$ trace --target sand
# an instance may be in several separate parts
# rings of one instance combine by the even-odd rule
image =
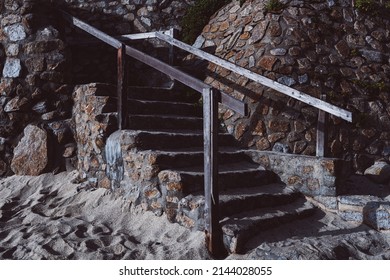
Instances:
[[[77,176],[77,171],[68,173],[46,174],[37,177],[21,176],[13,176],[0,180],[0,259],[87,259],[91,260],[104,259],[156,259],[160,260],[185,259],[211,259],[204,245],[204,234],[200,232],[193,232],[177,224],[169,223],[165,216],[157,217],[150,212],[132,214],[128,203],[121,197],[117,197],[108,190],[83,188],[82,184],[71,183]],[[344,222],[336,215],[319,211],[316,215],[301,221],[283,225],[259,234],[249,241],[244,252],[228,256],[227,259],[390,259],[390,234],[377,232],[367,226]]]
[[[37,177],[21,176],[13,176],[0,181],[0,259],[159,259],[206,259],[210,258],[204,245],[204,237],[202,232],[192,232],[176,224],[169,223],[165,217],[157,217],[148,212],[135,215],[128,210],[129,205],[121,198],[115,197],[109,190],[101,189],[81,189],[82,185],[72,184],[71,180],[77,177],[77,172],[70,173],[46,174]]]

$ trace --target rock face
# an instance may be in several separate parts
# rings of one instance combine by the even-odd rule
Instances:
[[[329,118],[328,156],[354,158],[354,168],[362,173],[372,161],[380,157],[387,157],[390,141],[390,121],[389,108],[390,72],[388,52],[390,44],[390,18],[370,15],[357,10],[350,1],[339,1],[331,3],[325,0],[311,1],[282,1],[285,7],[279,11],[267,12],[265,8],[266,0],[245,1],[241,6],[239,1],[232,1],[216,13],[205,27],[197,42],[202,48],[215,49],[215,55],[276,81],[318,98],[322,94],[326,94],[328,102],[351,111],[355,119],[351,125],[335,117]],[[272,150],[282,144],[289,147],[290,152],[314,156],[315,151],[317,115],[318,110],[228,71],[210,63],[206,82],[237,98],[242,99],[249,104],[251,114],[248,119],[221,108],[220,112],[229,131],[236,131],[241,127],[247,127],[243,133],[236,135],[243,145],[260,149]],[[261,134],[256,132],[259,121],[265,124]],[[283,127],[274,125],[283,122]]]
[[[17,146],[14,151],[14,157],[11,164],[11,168],[14,173],[18,175],[27,175],[36,176],[42,174],[49,162],[48,157],[48,137],[47,132],[40,128],[36,126],[32,125],[28,125],[24,131],[24,136],[21,140]]]
[[[380,183],[382,184],[387,183],[390,181],[390,166],[388,163],[380,161],[376,161],[372,166],[365,170],[364,175],[368,176],[371,179],[375,182]]]

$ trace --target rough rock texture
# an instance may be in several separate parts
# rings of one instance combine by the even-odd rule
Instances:
[[[1,1],[0,22],[2,31],[0,38],[0,70],[2,74],[0,82],[0,137],[10,140],[4,144],[4,148],[0,153],[0,158],[6,166],[4,174],[11,174],[10,165],[13,154],[15,140],[21,135],[25,127],[30,123],[39,123],[41,127],[47,127],[49,132],[60,138],[63,144],[73,141],[67,121],[71,114],[71,97],[69,88],[63,87],[64,83],[67,82],[67,59],[63,39],[60,35],[57,19],[53,13],[48,11],[39,0],[30,0],[26,1],[16,0],[14,1]],[[30,172],[35,174],[42,171],[39,165],[36,170]],[[26,172],[18,170],[20,174]]]
[[[107,106],[113,93],[115,93],[115,87],[103,84],[89,84],[76,87],[73,96],[74,101],[73,114],[73,122],[75,134],[75,138],[77,145],[77,167],[82,178],[87,178],[94,186],[106,188],[112,187],[110,181],[106,175],[106,162],[104,156],[104,149],[107,138],[117,127],[116,115],[107,111]]]
[[[307,196],[313,197],[320,202],[328,196],[335,197],[336,195],[336,186],[341,183],[336,180],[342,180],[350,171],[349,164],[339,159],[321,158],[290,154],[283,154],[275,152],[260,151],[254,150],[248,150],[246,153],[251,156],[252,159],[266,168],[276,173],[284,183],[295,188]]]
[[[374,159],[380,157],[389,158],[390,134],[389,92],[390,88],[389,69],[390,19],[386,16],[372,16],[360,12],[352,6],[351,1],[283,1],[286,7],[276,12],[266,12],[264,0],[246,1],[241,7],[238,1],[233,1],[215,14],[205,28],[197,41],[220,57],[274,80],[316,97],[326,93],[328,102],[354,112],[354,122],[350,124],[333,117],[329,117],[329,132],[327,144],[328,156],[354,159],[354,168],[361,172],[371,165]],[[225,108],[220,108],[220,113],[224,120],[227,130],[235,135],[244,145],[262,150],[279,150],[282,146],[284,151],[299,154],[314,155],[315,151],[317,110],[214,65],[210,63],[206,82],[248,103],[250,107],[250,117],[246,119]]]
[[[368,176],[369,178],[378,183],[388,183],[390,180],[390,166],[388,163],[381,161],[377,161],[372,166],[365,170],[364,175]]]
[[[11,168],[14,173],[18,175],[27,175],[36,176],[41,174],[46,168],[49,162],[48,157],[48,137],[47,132],[40,128],[32,125],[28,125],[24,130],[24,135],[16,147],[14,151],[14,157],[11,164]]]
[[[98,43],[85,33],[74,29],[64,22],[54,8],[61,8],[111,35],[134,33],[177,27],[188,6],[195,1],[161,1],[139,0],[98,1],[92,0],[15,0],[13,1],[0,1],[0,71],[3,74],[0,81],[0,137],[8,139],[0,153],[0,159],[5,165],[6,173],[11,175],[10,162],[13,156],[13,140],[17,138],[29,123],[39,123],[48,128],[56,137],[61,146],[59,153],[63,154],[67,147],[74,142],[69,120],[72,116],[72,99],[73,85],[93,82],[116,83],[116,50],[102,43]],[[144,75],[145,70],[140,70],[140,64],[132,63],[136,72],[141,73],[145,82],[156,74]],[[164,82],[166,78],[156,75],[156,80]],[[145,51],[147,45],[140,45]],[[164,49],[163,55],[167,58],[167,53]],[[64,158],[69,158],[66,153]]]

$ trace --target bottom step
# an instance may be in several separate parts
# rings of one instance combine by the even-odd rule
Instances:
[[[303,198],[302,198],[293,203],[281,206],[259,209],[231,216],[221,221],[221,223],[223,234],[223,239],[225,246],[229,253],[241,253],[246,242],[257,233],[259,232],[276,226],[312,215],[316,209],[314,206]]]

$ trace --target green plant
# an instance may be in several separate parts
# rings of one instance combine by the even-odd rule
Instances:
[[[195,41],[197,37],[202,31],[204,27],[209,21],[211,16],[219,9],[233,0],[197,0],[195,4],[189,8],[186,14],[183,18],[181,24],[183,29],[182,34],[182,40],[187,43],[191,44]]]
[[[279,0],[268,0],[268,1],[265,6],[266,11],[268,12],[272,12],[279,11],[285,7],[284,3],[283,5]]]
[[[370,13],[377,9],[375,0],[355,0],[355,1],[354,5],[357,10],[368,13]]]

